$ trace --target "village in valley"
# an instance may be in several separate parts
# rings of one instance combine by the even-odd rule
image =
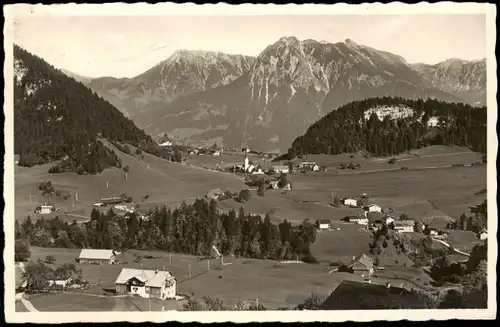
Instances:
[[[405,310],[397,319],[413,319],[406,309],[483,309],[485,315],[492,311],[491,270],[494,265],[487,253],[495,237],[490,188],[493,153],[489,152],[491,98],[487,86],[486,20],[496,15],[493,7],[488,14],[440,15],[371,15],[363,5],[363,15],[340,14],[318,6],[317,15],[268,15],[265,6],[250,15],[217,14],[218,6],[208,15],[190,15],[204,6],[190,6],[186,17],[151,7],[151,14],[133,8],[133,15],[122,15],[103,7],[98,15],[50,15],[21,5],[6,12],[13,35],[5,47],[11,69],[4,79],[12,83],[12,101],[6,104],[6,126],[14,126],[6,141],[5,171],[13,186],[6,194],[6,230],[13,231],[5,253],[15,254],[5,272],[6,288],[12,288],[9,314],[20,323],[24,312],[172,312],[165,319],[176,315],[175,311],[301,311],[324,310]]]
[[[30,235],[30,262],[18,264],[19,295],[42,285],[45,293],[38,293],[28,296],[19,296],[19,302],[32,309],[49,302],[47,296],[57,303],[71,297],[95,298],[96,302],[111,301],[114,310],[175,310],[198,305],[214,305],[210,297],[222,298],[227,305],[244,306],[258,310],[307,308],[311,300],[324,309],[347,309],[368,304],[342,303],[335,299],[357,285],[371,285],[373,294],[378,294],[377,287],[413,297],[412,305],[425,306],[421,295],[415,295],[415,290],[421,288],[438,292],[442,286],[434,280],[436,262],[444,255],[449,265],[466,264],[474,247],[487,239],[486,225],[481,228],[463,226],[465,217],[455,219],[434,208],[423,210],[420,216],[410,203],[408,214],[395,201],[376,192],[376,186],[368,186],[369,194],[361,187],[348,186],[344,191],[336,181],[358,183],[361,178],[369,180],[377,174],[390,175],[426,174],[437,169],[401,168],[426,160],[426,156],[413,155],[400,161],[406,165],[393,170],[395,158],[388,159],[386,163],[351,155],[333,157],[317,156],[319,164],[313,160],[275,161],[276,155],[253,152],[248,148],[228,151],[214,145],[208,148],[184,148],[181,162],[169,164],[188,169],[200,169],[215,178],[221,174],[232,176],[246,185],[239,190],[219,187],[196,194],[196,198],[215,204],[219,212],[226,213],[243,209],[251,217],[268,218],[277,223],[283,220],[297,224],[305,220],[314,227],[315,241],[308,254],[283,254],[275,260],[247,259],[221,248],[222,243],[214,244],[204,256],[193,257],[174,252],[160,252],[120,248],[60,248],[62,240],[49,234],[44,242],[37,233]],[[37,205],[30,194],[30,203],[34,209],[28,220],[15,221],[19,230],[35,229],[41,219],[47,222],[53,219],[69,226],[64,238],[69,238],[73,225],[90,232],[92,224],[110,215],[127,224],[133,219],[146,228],[155,218],[161,205],[148,194],[137,200],[124,191],[132,193],[132,189],[120,187],[121,195],[113,194],[114,185],[104,176],[99,177],[103,197],[86,202],[91,218],[76,214],[82,200],[75,191],[65,200],[55,174],[49,174],[47,180],[39,181],[38,190],[44,202]],[[275,296],[266,299],[265,290],[240,289],[238,280],[249,274],[242,271],[245,267],[265,278],[266,274],[274,275],[273,270],[284,272],[279,279],[294,281],[301,274],[312,276],[310,290],[303,286],[298,290],[289,289],[302,295],[286,294],[280,299]],[[473,152],[466,152],[451,148],[459,160],[471,163],[440,167],[451,174],[464,173],[464,178],[474,170],[485,168]],[[216,294],[209,287],[216,279],[218,284],[234,283],[234,294]],[[39,265],[38,269],[48,269],[44,277],[26,274],[26,265]],[[121,170],[124,175],[119,183],[127,183],[134,172]],[[145,170],[152,170],[153,161],[141,159]],[[35,284],[29,284],[21,276],[38,279]],[[431,147],[425,151],[442,152],[445,148]],[[473,185],[481,186],[477,178],[472,178]],[[57,304],[47,310],[58,310],[61,305]],[[393,299],[389,301],[411,301],[407,299]],[[373,173],[373,165],[381,168]],[[59,206],[51,203],[56,198]],[[419,251],[431,253],[422,256]],[[439,157],[439,152],[429,157]],[[74,310],[84,310],[80,305]],[[467,224],[473,219],[467,216]]]

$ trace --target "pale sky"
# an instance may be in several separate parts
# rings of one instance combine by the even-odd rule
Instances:
[[[116,77],[132,77],[138,75],[162,61],[178,49],[219,51],[232,54],[256,55],[283,36],[294,36],[301,40],[312,39],[334,43],[351,39],[357,43],[400,55],[411,63],[419,62],[433,64],[451,58],[473,60],[486,58],[486,15],[475,14],[471,15],[442,15],[374,16],[348,15],[312,16],[123,16],[107,17],[103,16],[85,17],[28,17],[16,20],[14,32],[14,42],[29,51],[41,57],[56,67],[89,77],[111,76]]]

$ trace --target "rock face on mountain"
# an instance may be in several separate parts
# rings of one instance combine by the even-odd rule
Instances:
[[[263,150],[286,150],[291,144],[295,137],[303,133],[308,126],[327,113],[347,103],[372,97],[397,96],[413,99],[418,98],[435,98],[446,101],[460,102],[464,101],[448,88],[432,84],[429,72],[408,63],[400,56],[357,44],[351,40],[333,44],[311,40],[300,41],[294,37],[284,37],[265,49],[253,62],[249,70],[234,81],[226,85],[182,97],[158,110],[151,110],[141,119],[140,126],[145,128],[146,132],[156,135],[165,131],[178,140],[193,143],[205,143],[222,142],[225,146],[238,147],[244,144]],[[444,76],[439,69],[438,76]]]
[[[230,55],[218,52],[195,51],[179,50],[164,61],[142,74],[133,78],[117,78],[107,77],[92,79],[87,85],[94,91],[128,115],[140,122],[139,114],[146,114],[151,110],[159,109],[163,110],[172,101],[182,96],[228,84],[247,71],[252,63],[253,57],[237,55]]]
[[[434,87],[446,92],[451,93],[459,97],[464,102],[474,105],[486,105],[486,88],[487,84],[486,75],[486,59],[475,61],[466,61],[459,59],[450,59],[435,65],[418,64],[414,66],[421,72],[422,76],[430,87]]]

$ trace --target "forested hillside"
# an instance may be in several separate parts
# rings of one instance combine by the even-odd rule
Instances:
[[[15,153],[20,155],[20,165],[29,166],[65,159],[64,170],[92,173],[100,172],[107,167],[119,165],[118,158],[99,141],[99,137],[112,141],[120,141],[145,148],[154,148],[153,140],[114,107],[99,97],[82,84],[58,70],[40,58],[31,54],[18,46],[14,46],[14,113]]]
[[[342,153],[365,152],[377,156],[393,155],[398,153],[428,145],[449,145],[470,146],[474,151],[486,152],[486,134],[487,112],[486,107],[477,108],[465,104],[441,102],[433,99],[425,100],[411,100],[399,98],[384,97],[352,102],[330,113],[312,125],[303,136],[296,138],[288,154],[293,157],[302,154],[337,154]]]

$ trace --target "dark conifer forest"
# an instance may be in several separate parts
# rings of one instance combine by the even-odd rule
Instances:
[[[67,76],[40,58],[31,54],[18,46],[14,46],[15,73],[14,80],[14,113],[15,153],[20,155],[20,165],[30,166],[52,162],[64,159],[64,164],[56,166],[52,172],[67,171],[76,171],[93,174],[112,166],[120,166],[118,157],[98,139],[124,142],[143,149],[155,155],[165,156],[148,135],[138,128],[118,110],[79,82]]]
[[[215,202],[200,199],[189,205],[184,203],[180,206],[172,210],[162,207],[148,213],[148,219],[142,219],[134,213],[127,216],[118,216],[111,210],[106,213],[101,213],[94,209],[89,223],[83,225],[75,223],[69,224],[58,218],[33,221],[29,217],[21,224],[16,220],[15,231],[17,240],[29,237],[32,246],[70,248],[92,248],[161,250],[203,256],[211,255],[214,244],[223,255],[235,255],[243,257],[267,259],[300,259],[311,264],[316,262],[309,249],[316,239],[316,227],[307,219],[299,225],[292,225],[285,220],[277,225],[268,216],[264,217],[246,214],[242,207],[238,212],[218,213]]]
[[[334,110],[312,125],[305,134],[296,138],[288,153],[289,158],[304,154],[333,154],[363,152],[376,156],[387,156],[430,145],[449,145],[466,146],[477,152],[486,152],[487,142],[486,132],[487,114],[486,107],[476,108],[465,104],[443,102],[432,99],[426,100],[412,100],[397,98],[387,97],[383,98],[374,98],[353,102]],[[392,119],[387,116],[381,121],[376,113],[372,113],[369,118],[365,117],[365,111],[379,107],[402,107],[411,108],[413,112],[412,116]],[[437,120],[437,125],[433,126],[427,122],[431,119]]]

